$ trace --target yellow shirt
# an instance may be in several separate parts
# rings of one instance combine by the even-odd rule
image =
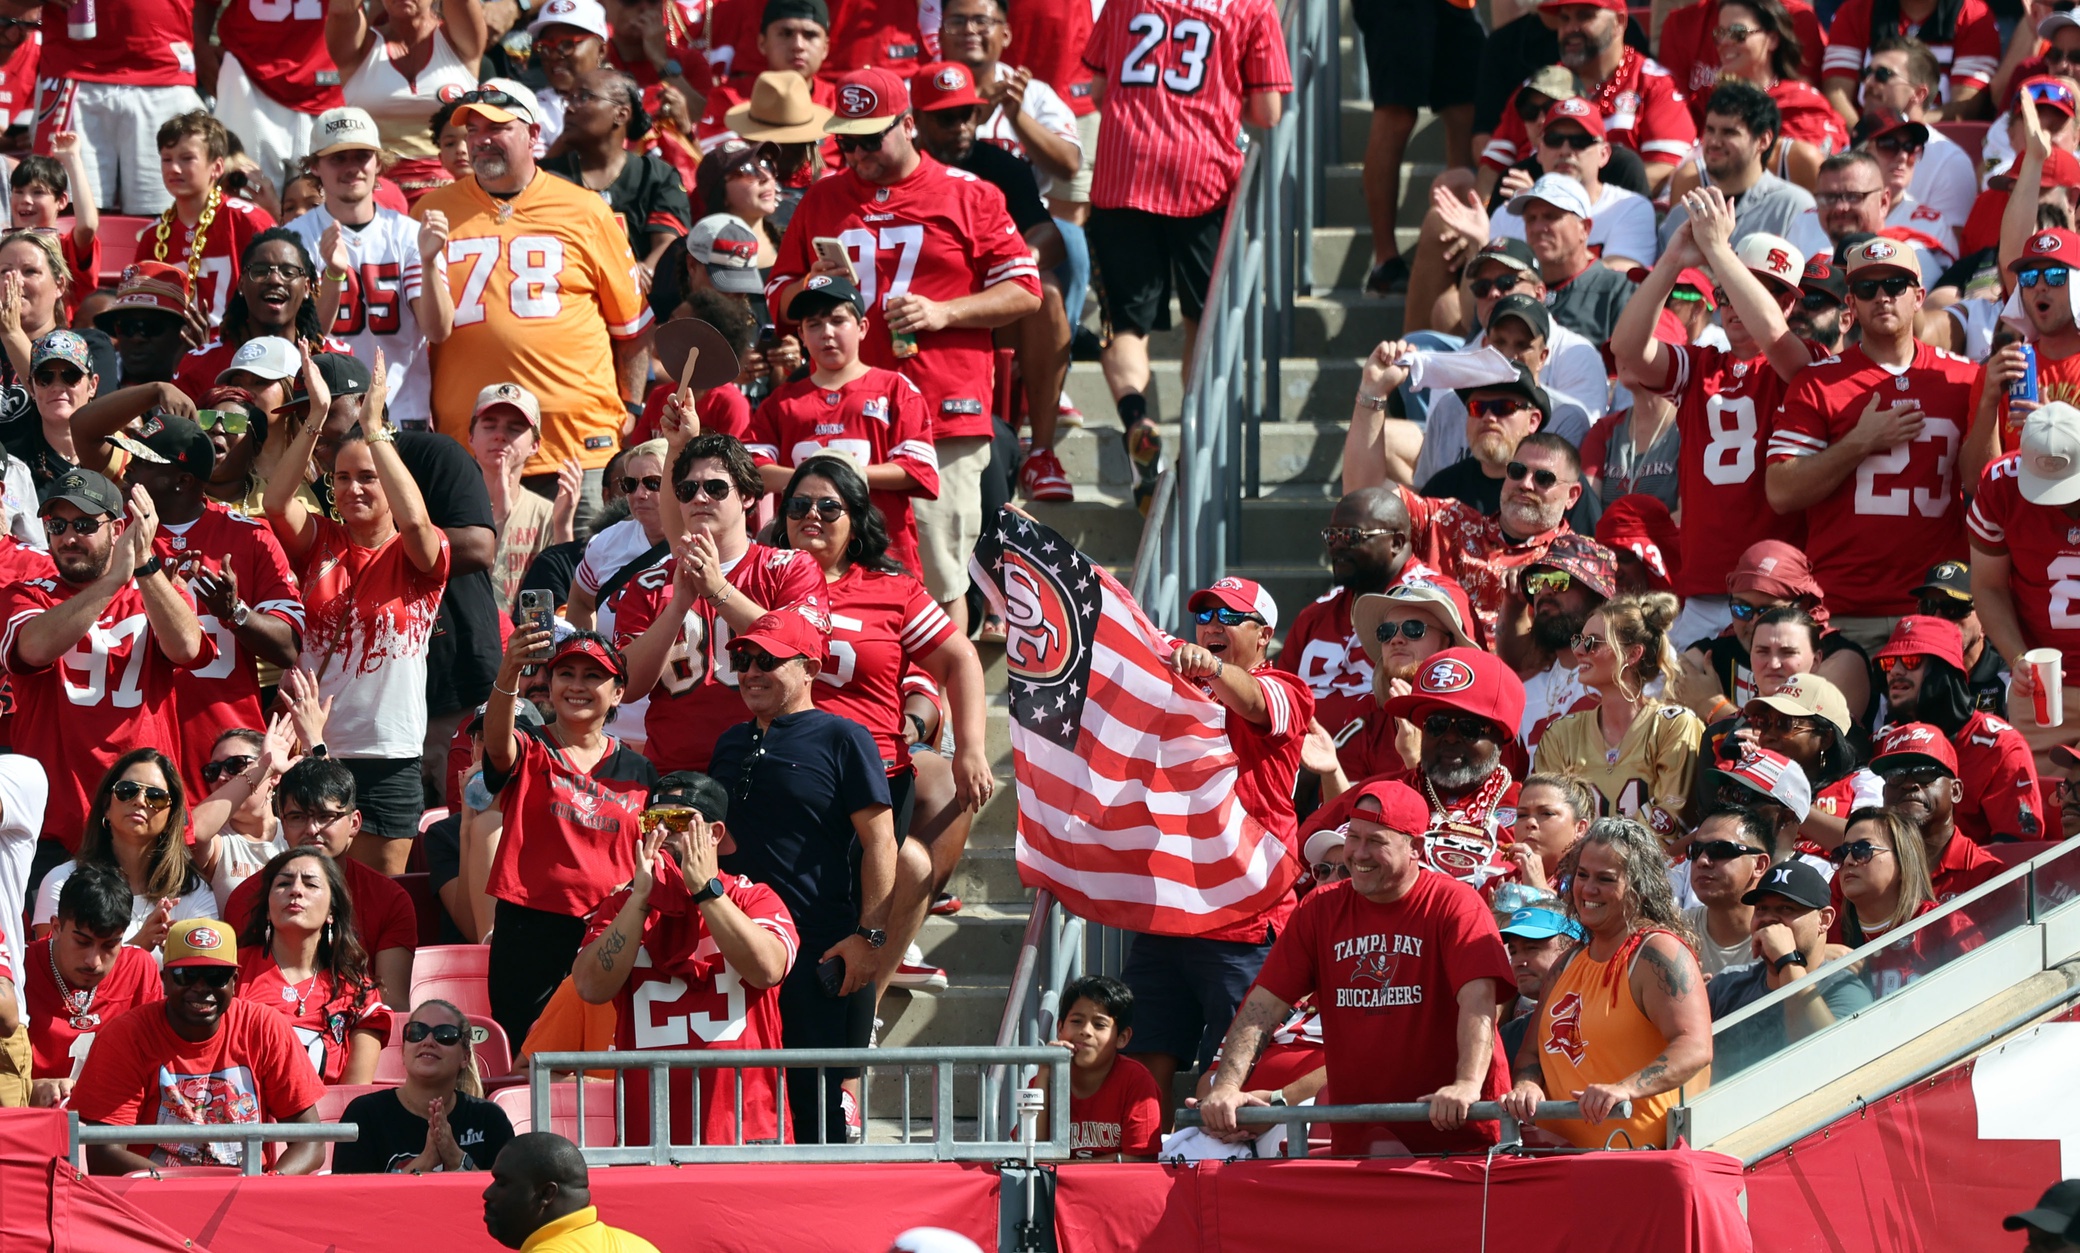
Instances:
[[[596,1207],[587,1206],[539,1228],[523,1242],[520,1253],[661,1253],[653,1244],[631,1233],[606,1225],[598,1219]]]
[[[1668,1041],[1639,1006],[1630,987],[1630,972],[1648,933],[1635,934],[1607,962],[1592,961],[1586,948],[1576,951],[1551,981],[1532,1031],[1538,1040],[1542,1087],[1550,1100],[1567,1101],[1591,1084],[1613,1084],[1643,1069],[1667,1048]],[[1578,1121],[1543,1121],[1540,1126],[1580,1147],[1659,1148],[1666,1144],[1668,1113],[1686,1088],[1701,1092],[1710,1082],[1708,1067],[1682,1087],[1634,1101],[1630,1119],[1609,1119],[1593,1125]]]
[[[1615,750],[1607,746],[1594,709],[1571,714],[1554,721],[1539,742],[1534,765],[1535,771],[1571,774],[1582,779],[1602,797],[1605,813],[1639,819],[1664,835],[1647,812],[1651,805],[1672,816],[1681,814],[1686,805],[1704,730],[1701,720],[1685,707],[1654,702],[1642,708]]]
[[[653,316],[640,291],[628,238],[599,194],[539,170],[527,187],[509,201],[490,196],[472,175],[428,193],[413,208],[419,218],[436,209],[445,214],[451,230],[442,264],[455,305],[454,330],[437,351],[433,399],[434,425],[468,447],[468,427],[478,394],[487,385],[511,381],[528,389],[541,404],[541,446],[526,466],[526,473],[552,473],[565,458],[574,458],[586,469],[600,468],[611,458],[628,415],[619,391],[611,341],[636,337],[650,325]]]

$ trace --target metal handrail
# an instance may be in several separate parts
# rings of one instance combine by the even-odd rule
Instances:
[[[86,1170],[85,1149],[88,1145],[115,1144],[193,1145],[236,1143],[242,1146],[240,1173],[251,1177],[262,1173],[263,1146],[268,1143],[347,1142],[359,1140],[358,1123],[248,1123],[199,1125],[165,1124],[111,1125],[85,1124],[76,1112],[68,1113],[69,1156],[77,1169]]]
[[[1430,1123],[1432,1110],[1426,1101],[1345,1105],[1245,1106],[1235,1110],[1236,1123],[1243,1127],[1287,1126],[1286,1155],[1305,1156],[1306,1136],[1296,1129],[1310,1124]],[[1501,1126],[1499,1149],[1510,1150],[1522,1146],[1521,1123],[1497,1101],[1472,1102],[1464,1119],[1469,1122],[1499,1122]],[[1579,1121],[1583,1118],[1578,1101],[1543,1101],[1534,1110],[1533,1121]],[[1200,1110],[1194,1108],[1177,1112],[1177,1127],[1204,1126]],[[1632,1116],[1632,1101],[1624,1100],[1615,1105],[1608,1118],[1622,1120]]]

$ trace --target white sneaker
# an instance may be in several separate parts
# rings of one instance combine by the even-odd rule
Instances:
[[[913,991],[920,990],[938,991],[948,987],[949,981],[945,970],[926,963],[920,947],[913,942],[906,950],[903,961],[891,979],[891,986]]]

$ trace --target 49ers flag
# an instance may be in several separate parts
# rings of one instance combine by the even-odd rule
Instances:
[[[1121,585],[1051,529],[1007,507],[976,547],[976,563],[1003,597],[1019,817],[1016,856],[1024,884],[1046,888],[1077,914],[1095,923],[1157,934],[1192,936],[1247,920],[1275,904],[1294,884],[1299,868],[1280,840],[1237,801],[1238,758],[1225,728],[1227,709],[1168,669],[1175,642],[1150,622]]]

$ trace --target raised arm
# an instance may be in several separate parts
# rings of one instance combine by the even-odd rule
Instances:
[[[1404,341],[1378,343],[1363,365],[1360,383],[1347,429],[1341,485],[1345,494],[1387,482],[1412,486],[1415,466],[1422,450],[1423,430],[1408,420],[1389,416],[1383,402],[1407,380],[1408,369],[1398,363],[1413,350]]]
[[[77,251],[84,255],[98,233],[98,209],[93,203],[94,197],[81,191],[90,185],[84,160],[82,139],[77,131],[60,131],[53,135],[51,142],[52,155],[58,159],[66,174],[69,187],[74,189],[71,206],[73,217],[72,237]]]
[[[756,921],[725,893],[695,905],[728,965],[754,988],[772,988],[786,978],[791,965],[788,942]],[[688,892],[697,895],[718,875],[720,832],[696,812],[690,829],[670,838]]]
[[[572,979],[579,998],[589,1004],[605,1004],[614,1000],[633,972],[644,926],[650,912],[649,900],[659,875],[670,872],[670,864],[660,853],[670,830],[661,825],[641,838],[636,853],[633,875],[628,896],[606,929],[580,949],[572,968]]]
[[[474,66],[483,57],[489,42],[489,28],[481,0],[443,0],[441,30],[460,61],[465,65]]]
[[[1688,214],[1687,227],[1696,250],[1718,282],[1752,339],[1761,347],[1781,379],[1789,384],[1812,362],[1808,347],[1790,330],[1781,306],[1759,279],[1733,252],[1734,210],[1718,187],[1705,187],[1692,192],[1684,200]]]
[[[178,667],[190,667],[215,655],[214,644],[202,630],[194,607],[183,592],[175,587],[169,574],[163,567],[136,579],[144,605],[149,628],[160,651]],[[158,515],[149,495],[142,486],[131,487],[130,524],[123,537],[132,543],[132,569],[149,561],[153,555],[152,544],[158,525]],[[119,543],[115,552],[119,560],[123,560],[123,546]]]
[[[362,429],[407,557],[421,573],[431,573],[438,567],[446,537],[431,521],[423,495],[395,449],[395,430],[389,425],[384,406],[387,384],[383,355],[378,351],[371,369],[371,382]]]
[[[318,435],[322,432],[330,399],[329,389],[315,365],[306,355],[303,370],[308,402],[307,413],[267,483],[261,505],[271,527],[293,566],[300,566],[317,541],[317,522],[296,494],[304,484]]]
[[[170,382],[153,382],[124,387],[96,397],[75,411],[71,419],[73,440],[82,466],[105,473],[111,459],[108,440],[137,418],[155,409],[191,419],[197,411],[193,401]]]
[[[324,26],[324,40],[329,54],[343,81],[353,74],[367,54],[370,39],[376,37],[366,18],[361,0],[330,0]]]
[[[453,332],[454,302],[448,282],[445,250],[449,227],[445,214],[438,210],[427,210],[421,221],[418,242],[421,259],[421,289],[413,305],[420,329],[430,344],[442,343]]]

